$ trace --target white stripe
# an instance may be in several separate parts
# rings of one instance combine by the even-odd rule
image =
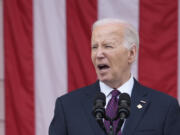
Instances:
[[[180,104],[180,1],[178,0],[178,98]]]
[[[3,46],[3,2],[4,1],[0,0],[0,135],[5,135],[5,129],[4,125],[5,127],[4,120],[5,122],[5,118],[4,111],[5,113],[4,106],[4,102],[5,104],[4,99],[4,59],[3,55],[4,57],[3,49],[4,51]]]
[[[34,0],[34,36],[35,70],[35,93],[36,115],[36,135],[48,135],[48,129],[50,122],[52,119],[55,102],[55,99],[62,94],[66,93],[67,85],[67,77],[66,54],[66,32],[65,27],[66,29],[65,6],[65,0],[60,0],[56,1],[52,0]]]
[[[132,24],[138,31],[139,19],[139,0],[112,0],[114,1],[108,0],[99,0],[98,3],[98,18],[108,18],[106,17],[115,18],[119,18],[123,20],[125,20]],[[137,61],[133,64],[132,68],[132,72],[135,78],[138,78],[138,61]]]

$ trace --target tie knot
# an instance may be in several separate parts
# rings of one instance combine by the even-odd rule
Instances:
[[[113,90],[111,91],[112,97],[116,97],[121,93],[119,91],[115,89],[116,90]]]

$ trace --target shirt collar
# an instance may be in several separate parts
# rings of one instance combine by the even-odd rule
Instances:
[[[130,97],[131,95],[134,83],[134,80],[132,75],[131,73],[130,79],[127,81],[122,85],[118,88],[116,89],[118,90],[122,93],[126,93],[129,94]],[[101,81],[99,81],[100,85],[100,89],[102,93],[104,93],[106,97],[109,96],[110,92],[115,88],[112,88],[107,85]]]

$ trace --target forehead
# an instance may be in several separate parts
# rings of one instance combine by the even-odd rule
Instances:
[[[115,24],[110,23],[110,24],[99,25],[99,26],[94,27],[94,28],[92,32],[92,40],[104,38],[106,39],[109,38],[107,39],[112,38],[123,38],[124,34],[124,32],[125,26],[122,24],[117,23]]]

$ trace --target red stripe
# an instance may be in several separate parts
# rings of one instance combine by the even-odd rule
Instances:
[[[33,27],[32,18],[32,0],[4,0],[4,34],[5,68],[5,112],[6,110],[5,116],[5,120],[6,125],[5,129],[6,135],[35,135],[35,122],[34,117],[35,119],[34,113],[35,109],[34,108],[34,71],[33,66],[34,68],[33,59],[33,40],[32,31]]]
[[[178,36],[177,32],[178,28],[177,29],[178,15],[177,17],[178,11],[178,0],[140,0],[140,44],[139,67],[139,79],[141,83],[148,86],[161,91],[169,94],[177,98],[177,64]]]
[[[67,46],[68,70],[68,88],[70,91],[76,88],[78,88],[91,83],[95,81],[96,77],[94,69],[91,61],[90,54],[90,47],[91,27],[92,23],[97,19],[97,1],[95,0],[67,0],[66,6],[67,10]]]

